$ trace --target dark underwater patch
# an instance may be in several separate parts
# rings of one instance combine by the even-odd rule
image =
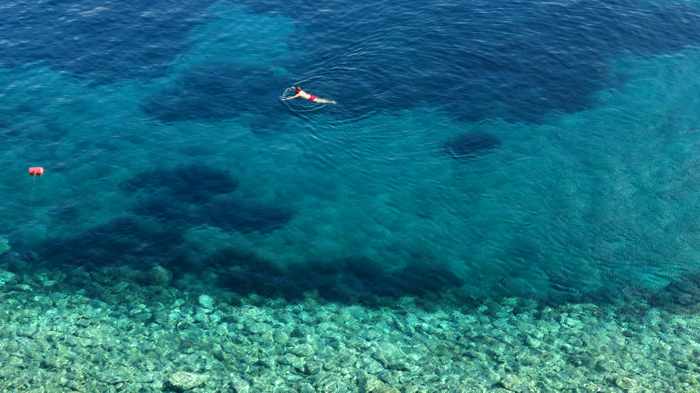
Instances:
[[[649,298],[652,306],[668,309],[673,312],[691,314],[697,314],[700,310],[700,274],[695,273],[684,276],[672,282]]]
[[[205,261],[204,266],[213,267],[219,274],[219,284],[228,289],[240,295],[256,294],[267,297],[298,298],[298,294],[303,293],[305,285],[304,283],[295,281],[285,274],[283,269],[270,262],[251,253],[241,252],[235,249],[224,249],[209,258]]]
[[[502,142],[499,138],[491,134],[480,132],[468,132],[452,138],[445,142],[443,146],[444,151],[452,157],[456,159],[473,158],[482,155],[500,147]]]
[[[282,116],[289,115],[279,101],[279,93],[290,82],[277,76],[268,68],[260,68],[227,64],[211,64],[190,70],[173,84],[146,101],[143,106],[144,111],[151,116],[165,123],[189,120],[206,120],[213,121],[227,119],[245,115],[255,115],[258,123],[272,125],[278,123]]]
[[[215,226],[227,231],[254,232],[266,233],[283,227],[294,215],[293,210],[279,206],[273,206],[255,202],[244,201],[234,196],[221,197],[205,203],[196,203],[192,201],[166,196],[162,197],[149,197],[136,204],[133,209],[134,214],[153,218],[169,226],[178,226],[182,227],[206,225]]]
[[[128,192],[146,191],[153,193],[168,194],[179,201],[198,203],[204,202],[218,195],[230,193],[236,190],[239,182],[227,171],[201,164],[190,164],[167,169],[156,169],[145,171],[122,183],[121,188]]]
[[[245,232],[269,232],[285,225],[294,215],[293,211],[285,207],[265,204],[255,201],[246,201],[233,194],[237,189],[240,182],[227,171],[201,164],[191,164],[167,169],[156,169],[143,172],[122,183],[121,188],[126,192],[144,195],[141,200],[134,205],[132,211],[139,216],[150,217],[170,226],[186,227],[190,226],[209,225],[224,229]]]
[[[149,197],[136,203],[132,208],[132,212],[139,216],[152,218],[160,223],[175,227],[185,227],[189,225],[197,225],[193,222],[194,214],[190,212],[189,204],[175,201],[167,196],[162,197]]]
[[[179,148],[178,150],[185,155],[193,157],[200,157],[214,154],[215,152],[211,146],[192,145],[188,145]]]
[[[57,142],[64,140],[69,133],[68,129],[63,126],[53,119],[46,118],[42,118],[40,122],[35,120],[37,117],[41,118],[38,108],[30,107],[24,107],[24,105],[17,105],[0,111],[0,136],[7,138],[16,139],[20,141],[35,143],[40,142],[44,143]],[[20,106],[25,108],[20,110]],[[26,119],[33,119],[28,121]]]
[[[244,232],[249,232],[253,231],[265,233],[278,229],[284,226],[294,215],[293,211],[288,208],[264,204],[257,202],[245,201],[230,197],[228,198],[219,198],[203,206],[196,218],[209,225],[213,225],[226,230],[234,230]]]
[[[680,0],[659,4],[627,0],[532,3],[519,0],[452,4],[433,0],[418,5],[408,1],[386,2],[381,6],[351,7],[338,0],[325,2],[323,18],[319,18],[317,7],[301,0],[241,2],[256,12],[283,14],[296,20],[305,32],[289,38],[291,51],[302,54],[304,59],[283,65],[294,75],[307,76],[324,75],[327,79],[313,88],[344,103],[335,113],[340,116],[357,116],[375,109],[404,109],[419,105],[439,105],[460,119],[475,120],[496,116],[516,121],[540,121],[549,112],[573,112],[590,106],[595,92],[612,84],[606,63],[620,55],[644,56],[671,53],[700,42],[700,13],[697,8]],[[39,62],[100,83],[132,78],[150,78],[163,75],[174,58],[188,49],[187,38],[192,28],[207,21],[206,10],[215,0],[196,0],[175,4],[169,1],[105,3],[91,0],[79,4],[68,2],[13,2],[4,8],[0,34],[7,43],[0,52],[0,65],[8,67]],[[162,120],[230,118],[235,111],[260,109],[228,98],[209,100],[219,93],[228,94],[220,75],[247,82],[234,83],[236,94],[255,102],[266,101],[268,92],[275,95],[291,81],[278,81],[272,74],[269,85],[261,82],[264,72],[239,67],[231,73],[216,72],[215,67],[196,71],[213,77],[188,76],[179,82],[195,87],[195,91],[211,91],[200,98],[177,97],[177,87],[146,104],[147,111]],[[184,113],[159,107],[158,98],[166,98],[165,105],[177,104]],[[272,108],[265,103],[259,114]]]
[[[13,1],[3,8],[3,22],[0,26],[0,37],[13,44],[3,46],[0,52],[0,65],[11,67],[23,64],[43,62],[55,69],[69,72],[78,78],[87,78],[100,83],[132,78],[148,78],[162,75],[175,57],[187,49],[186,37],[191,29],[206,20],[205,11],[215,0],[196,0],[179,3],[164,0],[121,2],[107,3],[95,0],[90,0],[78,3],[54,1],[44,2]]]
[[[466,3],[427,2],[419,4],[407,1],[385,2],[380,6],[350,7],[338,0],[325,2],[323,18],[319,18],[316,6],[302,0],[278,1],[242,1],[250,8],[262,13],[283,13],[305,27],[305,34],[291,37],[289,44],[294,52],[304,53],[305,62],[289,65],[292,74],[310,76],[324,75],[317,89],[327,92],[344,105],[366,112],[377,108],[387,110],[404,109],[419,105],[431,105],[445,109],[459,119],[474,121],[494,117],[512,121],[541,122],[547,114],[579,111],[592,105],[594,93],[617,83],[611,76],[607,64],[620,55],[648,56],[671,53],[700,42],[700,11],[686,2],[673,1],[659,4],[628,0],[533,3],[519,0]]]
[[[364,258],[351,258],[327,262],[314,262],[282,267],[248,253],[241,253],[234,249],[223,250],[206,261],[205,266],[220,266],[220,284],[232,291],[242,295],[255,294],[270,298],[283,298],[290,301],[300,300],[307,294],[313,292],[326,301],[339,302],[355,302],[372,303],[381,298],[398,298],[404,296],[426,297],[459,287],[463,282],[446,268],[422,263],[414,263],[395,271],[384,270],[377,262]]]
[[[183,240],[180,232],[165,227],[128,218],[119,218],[70,237],[49,239],[40,246],[37,251],[40,256],[49,263],[54,264],[99,266],[121,264],[128,265],[147,266],[170,261],[175,253],[175,249],[181,244]]]

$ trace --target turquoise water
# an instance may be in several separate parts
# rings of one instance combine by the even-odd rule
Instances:
[[[636,307],[639,301],[670,313],[692,314],[697,303],[700,248],[698,152],[700,145],[700,8],[693,2],[510,2],[340,3],[194,1],[182,6],[162,1],[127,4],[94,1],[77,3],[11,1],[0,8],[9,22],[0,27],[0,193],[0,234],[10,249],[0,255],[5,270],[21,275],[42,274],[75,277],[61,285],[61,292],[113,303],[113,296],[93,289],[90,278],[125,269],[134,273],[165,269],[175,278],[163,286],[240,298],[248,296],[295,305],[313,296],[322,305],[362,306],[397,305],[409,297],[430,309],[449,299],[455,310],[513,298],[546,306]],[[278,98],[285,88],[297,83],[316,95],[338,99],[338,105],[317,108],[298,101],[285,105]],[[27,177],[27,166],[46,167],[42,178]]]
[[[267,273],[287,283],[294,295],[348,279],[350,294],[373,292],[395,296],[457,288],[473,297],[522,296],[557,302],[590,298],[607,300],[628,289],[654,291],[696,270],[694,151],[699,133],[695,79],[698,55],[690,25],[679,25],[665,38],[637,45],[630,36],[602,45],[596,36],[569,39],[586,47],[566,48],[589,56],[573,59],[553,45],[568,42],[542,27],[522,27],[562,17],[557,7],[533,6],[523,20],[497,20],[509,28],[501,35],[477,29],[513,9],[473,4],[486,15],[456,24],[424,30],[415,40],[456,31],[474,36],[459,53],[439,57],[458,42],[415,43],[416,48],[381,47],[394,40],[410,42],[414,24],[390,26],[367,35],[323,37],[308,17],[220,2],[177,11],[180,29],[160,31],[156,21],[173,19],[156,4],[120,10],[117,6],[57,6],[50,12],[12,2],[9,12],[67,15],[62,23],[24,43],[15,31],[3,43],[6,48],[28,49],[23,56],[3,55],[1,118],[4,138],[2,219],[6,236],[18,253],[37,253],[43,262],[99,266],[125,263],[162,264],[185,270],[224,249],[251,255],[281,269],[261,274],[253,267],[240,280],[264,281]],[[341,104],[310,112],[297,101],[289,109],[276,99],[284,88],[301,79],[316,94],[337,97]],[[643,21],[656,22],[655,12],[684,21],[698,17],[689,5],[598,8],[592,3],[582,9],[592,16],[639,10]],[[482,148],[476,140],[473,157],[451,157],[445,145],[465,134],[496,141],[495,148]],[[543,48],[533,45],[531,59],[512,57],[527,54],[528,48],[506,49],[538,34],[544,36]],[[129,23],[155,35],[108,45],[129,29]],[[315,283],[298,284],[296,278],[317,270],[319,264],[332,269]],[[415,56],[381,72],[372,65],[374,58],[380,67],[402,51]],[[55,35],[68,36],[77,28],[76,46],[51,48]],[[48,175],[36,180],[24,175],[27,165],[45,165]],[[336,47],[300,49],[316,36],[318,42],[339,41]],[[502,62],[502,69],[468,67],[468,61]],[[645,35],[644,26],[621,26],[620,33]],[[340,19],[336,8],[303,11]],[[580,73],[594,66],[594,75],[564,75],[564,66]],[[363,280],[363,274],[380,275],[394,284]],[[489,107],[479,112],[463,106],[485,100]],[[445,17],[440,7],[426,10],[426,17]],[[113,27],[105,33],[90,30],[100,22]],[[430,85],[432,71],[450,70],[439,77]],[[564,63],[540,62],[544,53]],[[125,19],[138,11],[143,23]],[[399,101],[407,90],[416,90],[406,102]],[[449,92],[440,84],[452,75]],[[217,181],[236,183],[218,190]],[[403,80],[413,74],[421,77],[408,84]],[[549,85],[564,77],[564,86]],[[409,69],[410,64],[435,68]]]

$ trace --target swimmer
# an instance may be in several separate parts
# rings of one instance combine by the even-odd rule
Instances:
[[[283,98],[283,100],[290,100],[294,99],[299,98],[305,99],[311,102],[319,104],[336,104],[336,101],[334,100],[322,98],[316,96],[308,93],[304,91],[301,87],[297,86],[293,86],[296,95],[292,96]]]

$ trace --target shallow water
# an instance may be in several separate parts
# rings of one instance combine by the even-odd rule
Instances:
[[[29,273],[43,269],[69,275],[77,269],[100,275],[117,267],[146,272],[156,266],[198,282],[197,290],[300,302],[312,292],[323,302],[338,302],[345,306],[396,303],[406,295],[436,306],[448,295],[466,306],[511,297],[553,305],[587,302],[602,307],[644,300],[669,312],[689,312],[696,305],[700,228],[696,220],[700,190],[696,154],[700,141],[700,81],[700,5],[689,1],[570,1],[382,2],[221,1],[195,0],[181,6],[165,1],[103,2],[11,1],[0,6],[0,145],[0,221],[11,250],[0,256],[7,270]],[[297,82],[317,96],[335,98],[339,104],[316,109],[298,101],[283,105],[278,95]],[[26,167],[44,165],[46,176],[29,179]],[[79,279],[65,290],[81,292]],[[88,291],[91,298],[105,299],[99,291]]]

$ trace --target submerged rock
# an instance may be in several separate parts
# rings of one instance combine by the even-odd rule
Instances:
[[[11,247],[10,248],[9,242],[6,238],[0,237],[0,255],[1,255],[9,251],[10,251]]]
[[[211,296],[204,294],[203,294],[198,297],[198,303],[205,309],[213,309],[214,305],[214,300]]]
[[[148,278],[151,283],[162,286],[167,286],[171,283],[173,276],[172,272],[160,265],[156,265],[149,270]]]
[[[444,151],[454,159],[473,158],[498,148],[502,143],[499,138],[491,134],[480,132],[468,132],[450,139],[443,144]]]
[[[409,369],[410,367],[404,353],[397,347],[395,345],[386,343],[382,345],[376,350],[372,356],[376,360],[384,367],[387,369],[398,370],[404,371]]]
[[[316,393],[316,391],[313,387],[312,385],[307,382],[303,382],[297,389],[299,393]]]
[[[168,379],[167,384],[173,390],[181,392],[193,389],[202,385],[205,383],[207,378],[206,375],[199,374],[181,371],[177,371],[171,375]]]
[[[0,287],[1,287],[12,281],[16,276],[14,273],[8,271],[0,270]]]
[[[291,353],[303,358],[308,357],[314,354],[315,350],[314,349],[311,345],[307,343],[302,343],[304,344],[299,344],[291,347],[289,350]]]
[[[372,375],[366,374],[360,376],[359,380],[360,384],[360,391],[363,393],[400,393],[399,390],[385,383],[378,378]]]
[[[236,376],[232,376],[231,379],[230,386],[232,393],[249,393],[250,391],[250,384],[246,381]]]

